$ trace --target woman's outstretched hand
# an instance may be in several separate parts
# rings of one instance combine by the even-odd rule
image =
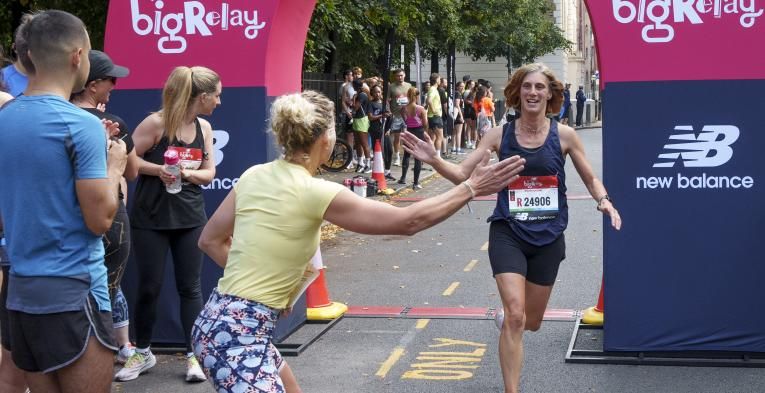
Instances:
[[[491,151],[485,149],[481,160],[476,166],[469,179],[469,183],[477,196],[484,196],[494,194],[505,188],[518,177],[518,174],[524,169],[525,160],[518,156],[514,156],[490,165],[488,164],[491,155]]]
[[[438,156],[432,140],[430,138],[427,132],[424,133],[425,140],[420,139],[412,133],[406,131],[401,134],[401,138],[404,149],[411,154],[414,158],[430,165],[437,160]]]

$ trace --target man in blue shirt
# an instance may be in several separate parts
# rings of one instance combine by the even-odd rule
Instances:
[[[59,392],[108,392],[113,371],[112,361],[111,312],[106,283],[107,279],[101,236],[110,226],[118,205],[117,189],[125,164],[125,144],[119,140],[107,140],[104,126],[96,117],[67,102],[71,92],[81,90],[89,72],[89,37],[81,20],[67,12],[51,10],[39,13],[29,23],[24,32],[29,55],[35,71],[24,94],[7,104],[0,112],[0,178],[4,190],[0,195],[0,206],[11,265],[6,306],[9,314],[11,352],[14,362],[23,370],[31,391]]]
[[[28,75],[35,70],[29,69],[23,64],[22,58],[25,56],[19,56],[19,51],[26,47],[24,35],[22,33],[23,29],[29,21],[33,18],[33,14],[25,14],[21,19],[21,21],[14,33],[14,42],[11,48],[13,63],[7,66],[2,69],[2,76],[10,94],[15,97],[22,93],[27,88],[28,82]]]

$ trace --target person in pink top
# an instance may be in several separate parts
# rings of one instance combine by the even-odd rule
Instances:
[[[426,113],[426,109],[422,106],[417,104],[419,101],[419,94],[418,88],[412,87],[407,91],[408,103],[403,109],[401,113],[408,131],[416,136],[421,140],[425,140],[424,131],[428,126],[428,121]],[[402,174],[397,184],[406,184],[406,177],[409,165],[410,153],[405,151],[402,163]],[[422,161],[415,159],[414,168],[414,181],[412,187],[415,190],[423,188],[419,183],[419,178],[422,166]]]

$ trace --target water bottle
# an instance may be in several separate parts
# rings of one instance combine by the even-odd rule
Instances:
[[[168,172],[175,176],[175,181],[169,184],[166,184],[166,190],[168,193],[175,194],[181,191],[182,187],[181,183],[181,179],[180,158],[178,152],[174,150],[167,150],[164,154],[164,161],[165,165],[164,169]]]

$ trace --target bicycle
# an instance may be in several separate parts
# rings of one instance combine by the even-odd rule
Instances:
[[[321,164],[321,169],[332,172],[340,172],[347,168],[353,158],[353,151],[351,145],[342,138],[338,137],[336,140],[333,150],[329,158],[326,162]]]

